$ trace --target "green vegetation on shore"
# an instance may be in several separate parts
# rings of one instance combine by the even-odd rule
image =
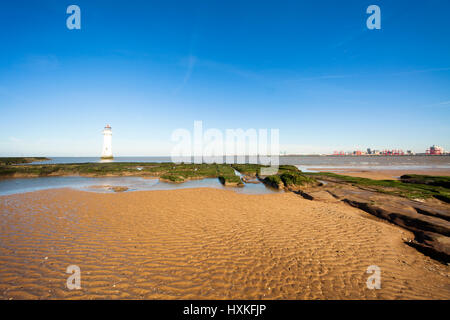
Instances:
[[[303,173],[297,167],[290,165],[280,165],[276,174],[265,176],[261,176],[261,169],[269,166],[253,164],[194,164],[117,162],[101,163],[53,164],[25,164],[32,161],[47,160],[43,158],[0,158],[0,178],[58,176],[65,176],[74,175],[100,177],[105,176],[137,176],[158,177],[163,181],[179,183],[194,179],[217,178],[226,186],[243,186],[244,184],[240,177],[235,174],[235,169],[245,176],[256,177],[266,185],[279,189],[297,190],[301,188],[319,185],[318,179],[341,183],[345,183],[362,188],[368,188],[375,191],[413,199],[423,199],[433,197],[446,202],[450,202],[450,177],[442,177],[418,175],[403,175],[400,180],[374,180],[323,172],[317,173]]]
[[[43,157],[0,157],[0,165],[4,165],[23,164],[30,163],[39,161],[43,161],[50,160],[49,158]]]
[[[277,174],[265,177],[263,181],[267,184],[274,186],[278,186],[278,188],[285,188],[293,190],[304,187],[318,185],[318,182],[314,178],[304,175],[297,167],[290,165],[283,165],[280,166]]]
[[[253,177],[258,176],[259,173],[261,168],[265,167],[269,167],[257,164],[231,164],[231,167],[242,174],[247,176],[251,176]]]
[[[222,184],[226,185],[238,186],[243,184],[239,177],[235,175],[234,170],[229,165],[221,164],[184,164],[162,163],[155,164],[151,167],[141,166],[143,173],[150,172],[155,175],[166,181],[175,182],[183,182],[191,179],[214,178],[219,178]]]
[[[233,164],[232,167],[241,173],[245,175],[252,176],[256,176],[266,184],[274,188],[281,189],[285,188],[290,189],[294,189],[302,187],[317,185],[317,181],[313,178],[304,175],[296,166],[290,165],[280,165],[276,174],[262,177],[260,173],[260,169],[269,166],[265,166],[254,164]]]
[[[433,197],[446,202],[450,202],[450,190],[446,184],[450,181],[450,177],[444,177],[412,175],[408,175],[402,176],[401,180],[375,180],[364,178],[348,176],[325,172],[320,172],[316,173],[305,173],[305,175],[316,178],[341,183],[347,183],[359,187],[368,188],[383,193],[404,197],[411,199],[424,199]]]
[[[48,164],[42,165],[38,164],[28,165],[0,165],[0,177],[32,177],[77,175],[86,176],[143,176],[158,177],[163,181],[178,183],[193,179],[214,178],[218,178],[223,185],[228,186],[242,186],[244,185],[239,176],[235,174],[235,170],[247,176],[255,176],[267,185],[278,189],[285,188],[294,188],[302,186],[307,186],[316,183],[313,178],[305,176],[296,166],[286,165],[279,166],[277,174],[268,176],[260,176],[260,169],[268,166],[252,164],[206,164],[144,163],[122,162],[111,162],[109,163],[88,163],[66,164]]]
[[[50,164],[42,165],[38,164],[30,165],[0,165],[0,177],[32,177],[55,176],[80,175],[83,176],[143,176],[160,177],[163,181],[174,182],[182,182],[193,179],[214,178],[219,178],[224,185],[244,185],[239,177],[235,175],[233,168],[229,165],[221,164],[194,164],[154,163],[144,163],[112,162],[110,163],[91,163],[69,164]]]
[[[435,186],[440,186],[446,188],[450,188],[450,177],[446,176],[431,176],[425,175],[407,174],[409,175],[404,175],[400,177],[400,180],[405,183],[421,184]]]

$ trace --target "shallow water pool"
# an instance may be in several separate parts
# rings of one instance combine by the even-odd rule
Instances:
[[[193,180],[178,184],[159,181],[159,179],[148,179],[140,177],[82,177],[76,176],[74,177],[50,177],[28,178],[20,178],[0,180],[0,195],[6,195],[58,188],[71,188],[84,191],[108,193],[114,192],[107,187],[127,187],[128,191],[165,190],[170,190],[190,188],[212,188],[228,190],[232,190],[238,193],[249,194],[263,194],[280,192],[280,191],[267,187],[263,183],[255,184],[251,183],[247,184],[243,187],[224,187],[216,178],[208,178],[200,180]]]

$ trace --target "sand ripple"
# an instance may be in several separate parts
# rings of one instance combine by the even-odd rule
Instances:
[[[164,191],[148,191],[117,194],[100,194],[64,189],[58,189],[0,197],[0,299],[130,299],[380,299],[450,298],[449,267],[432,260],[404,244],[402,238],[413,237],[408,232],[340,203],[335,204],[307,201],[292,193],[259,195],[247,195],[216,189],[191,189]],[[382,271],[382,290],[370,290],[366,288],[366,270],[369,265],[378,265]],[[81,269],[81,290],[70,291],[66,287],[66,267],[77,264]]]

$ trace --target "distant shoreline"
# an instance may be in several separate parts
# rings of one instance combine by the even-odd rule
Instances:
[[[450,153],[438,155],[433,155],[422,153],[420,153],[415,154],[394,155],[374,154],[352,155],[351,154],[345,155],[322,154],[298,154],[280,155],[280,157],[340,157],[338,158],[347,157],[356,157],[354,158],[363,157],[409,157],[422,156],[441,157],[450,156]]]
[[[36,162],[48,161],[52,159],[45,157],[0,157],[0,165],[5,165],[22,164],[26,164]]]
[[[127,155],[123,156],[116,156],[112,158],[103,158],[99,156],[62,156],[40,157],[28,156],[30,157],[0,157],[0,165],[3,161],[10,160],[17,160],[15,161],[24,160],[28,162],[16,162],[19,163],[27,163],[41,161],[48,161],[54,158],[96,158],[99,160],[109,160],[125,158],[170,158],[172,157],[167,155],[163,156],[159,156],[155,155],[149,156],[130,156]],[[322,154],[289,154],[279,155],[280,158],[289,157],[335,157],[339,158],[350,157],[354,158],[363,157],[393,157],[391,158],[400,157],[424,157],[422,156],[431,157],[450,157],[450,153],[443,154],[437,155],[433,155],[422,153],[417,153],[415,154],[394,155],[374,154],[370,154],[354,155],[350,154],[346,155]],[[243,157],[247,158],[251,157],[255,157],[255,155],[244,155]],[[230,157],[241,157],[243,156],[237,155],[233,155]],[[276,155],[268,155],[270,158]],[[267,155],[256,155],[259,157]],[[227,156],[223,156],[224,159]]]

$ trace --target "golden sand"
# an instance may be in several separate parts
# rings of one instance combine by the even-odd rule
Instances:
[[[163,191],[149,191],[108,194],[59,189],[0,197],[0,299],[130,299],[383,299],[450,298],[450,267],[434,261],[408,246],[401,240],[413,236],[408,232],[341,203],[324,203],[306,200],[292,193],[257,195],[238,194],[232,191],[211,189],[190,189]],[[70,264],[81,267],[81,290],[70,291],[66,287],[66,269]],[[381,269],[381,290],[369,290],[366,286],[368,265],[378,265]]]

